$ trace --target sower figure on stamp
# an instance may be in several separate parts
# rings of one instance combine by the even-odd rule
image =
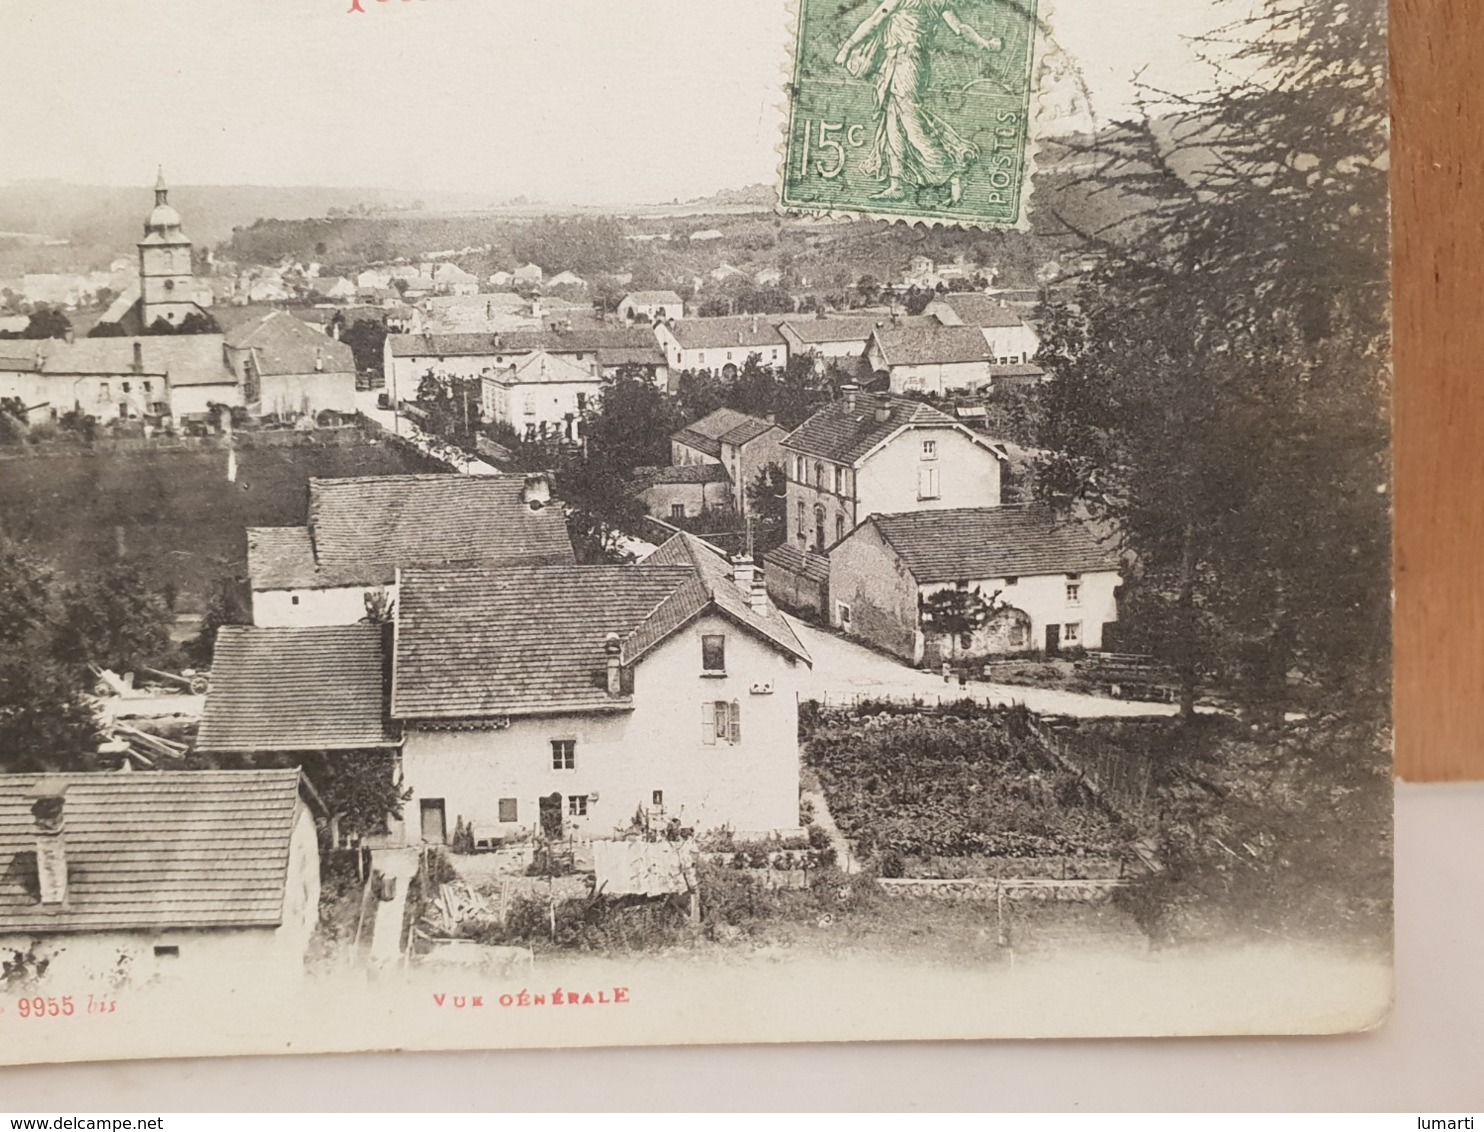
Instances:
[[[954,0],[884,0],[880,7],[857,27],[835,58],[854,77],[875,80],[876,134],[863,168],[868,177],[889,182],[873,199],[903,199],[908,184],[921,187],[949,186],[950,202],[956,204],[962,195],[962,175],[979,155],[978,148],[926,108],[933,44],[940,22],[957,36],[987,52],[1002,49],[1000,38],[987,39],[959,17],[953,8]]]

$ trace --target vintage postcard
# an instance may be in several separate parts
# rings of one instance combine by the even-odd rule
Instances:
[[[0,139],[0,1062],[396,1049],[1353,1031],[1382,1024],[1391,999],[1388,159],[1385,12],[1379,0],[777,0],[701,6],[676,0],[117,0],[95,11],[47,0],[7,0],[0,10],[12,81]]]

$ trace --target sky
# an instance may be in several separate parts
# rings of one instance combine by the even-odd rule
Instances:
[[[516,196],[578,204],[660,202],[775,180],[789,37],[787,0],[359,0],[363,13],[352,12],[350,0],[0,0],[0,40],[6,47],[5,115],[0,116],[0,180],[56,179],[89,184],[150,184],[160,163],[176,183],[333,186],[474,192],[498,201]],[[1040,0],[1053,36],[1050,48],[1076,64],[1097,115],[1105,119],[1128,113],[1135,70],[1157,84],[1185,90],[1205,83],[1186,38],[1230,21],[1243,0]]]

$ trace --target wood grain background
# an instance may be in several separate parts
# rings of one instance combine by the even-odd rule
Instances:
[[[1392,166],[1394,346],[1396,772],[1409,782],[1484,778],[1484,383],[1479,372],[1484,363],[1484,120],[1484,4],[1477,0],[1392,0],[1391,33],[1394,148]]]

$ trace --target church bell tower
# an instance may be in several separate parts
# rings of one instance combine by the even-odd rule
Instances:
[[[138,245],[140,256],[141,314],[144,327],[150,327],[158,318],[177,326],[189,313],[198,312],[209,303],[209,297],[204,300],[193,274],[191,241],[183,231],[180,214],[168,201],[168,189],[161,169],[155,188],[155,205],[144,225],[144,236]]]

